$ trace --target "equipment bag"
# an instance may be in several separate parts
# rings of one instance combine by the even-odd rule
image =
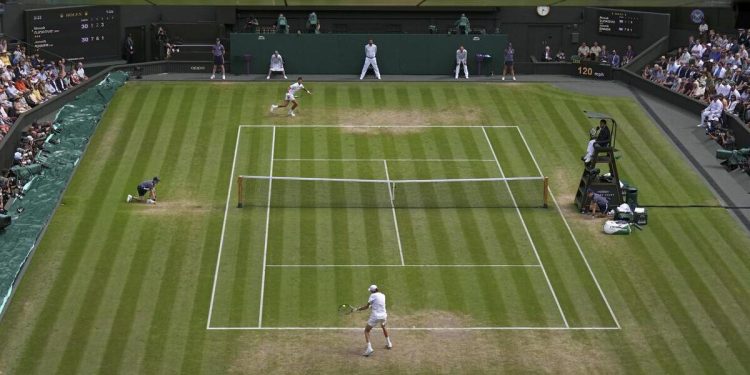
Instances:
[[[626,235],[631,233],[631,229],[629,221],[622,221],[608,220],[603,224],[603,229],[604,233],[612,235]]]

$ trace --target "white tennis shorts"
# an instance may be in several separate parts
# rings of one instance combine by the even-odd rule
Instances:
[[[285,96],[285,100],[291,101],[295,100],[295,98],[293,94],[289,93],[288,92]]]
[[[380,318],[373,316],[371,316],[367,322],[368,326],[375,328],[382,324],[383,325],[385,325],[387,321],[387,318]]]

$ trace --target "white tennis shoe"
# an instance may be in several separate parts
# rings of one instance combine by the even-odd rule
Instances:
[[[368,357],[374,352],[374,350],[370,348],[368,348],[364,351],[363,356]]]
[[[132,201],[133,197],[132,195],[128,194],[126,200],[127,203],[130,203]]]
[[[278,106],[274,104],[272,104],[270,108],[270,112],[273,112]]]

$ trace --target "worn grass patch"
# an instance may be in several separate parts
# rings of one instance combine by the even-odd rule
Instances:
[[[233,374],[256,373],[332,373],[331,369],[339,369],[332,372],[369,373],[382,373],[383,368],[397,369],[401,373],[451,374],[456,373],[496,373],[497,368],[522,369],[527,372],[578,374],[593,371],[601,373],[617,373],[611,353],[589,341],[577,337],[573,333],[534,332],[507,332],[455,331],[392,331],[393,350],[384,349],[385,341],[381,330],[374,330],[371,339],[375,353],[367,358],[361,355],[365,347],[364,334],[357,331],[331,332],[279,332],[266,334],[254,339],[250,333],[238,338],[239,346],[248,349],[239,350],[231,360],[229,372]],[[252,344],[257,338],[263,345]]]
[[[481,111],[474,107],[458,109],[449,108],[433,111],[413,109],[389,109],[367,110],[353,112],[349,111],[339,112],[338,123],[342,127],[342,132],[356,134],[374,135],[387,134],[410,134],[422,132],[428,129],[413,127],[440,124],[456,125],[481,123]],[[382,128],[372,126],[383,126]]]

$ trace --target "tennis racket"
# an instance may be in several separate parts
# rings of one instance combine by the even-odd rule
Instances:
[[[353,313],[356,309],[352,306],[348,304],[341,304],[343,305],[339,305],[338,310],[339,314],[342,315],[347,315]]]

